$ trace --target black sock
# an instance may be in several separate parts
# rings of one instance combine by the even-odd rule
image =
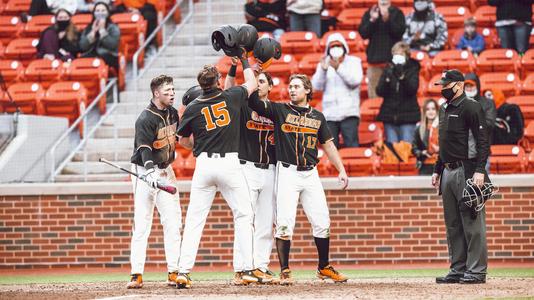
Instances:
[[[320,238],[314,237],[315,243],[317,248],[319,259],[319,269],[321,269],[329,265],[329,238]]]
[[[289,268],[289,254],[290,250],[291,242],[290,240],[284,240],[277,238],[276,239],[276,243],[277,251],[281,269],[282,270]]]

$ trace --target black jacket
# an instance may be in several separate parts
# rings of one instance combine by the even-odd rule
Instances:
[[[363,39],[369,39],[369,44],[366,50],[368,63],[385,63],[390,62],[392,58],[391,49],[394,44],[402,39],[403,34],[406,29],[406,24],[404,15],[402,11],[396,7],[391,6],[388,10],[389,12],[389,18],[387,22],[383,21],[381,16],[374,22],[370,22],[370,9],[365,13],[359,27],[359,32]]]
[[[525,22],[531,22],[532,16],[532,5],[534,2],[533,0],[488,0],[489,5],[497,7],[497,20],[508,20],[510,19]]]
[[[477,88],[477,94],[474,98],[474,100],[478,101],[481,105],[484,112],[485,118],[485,122],[487,127],[488,137],[492,137],[493,133],[493,129],[495,125],[496,115],[496,107],[494,101],[485,97],[480,94],[481,90],[480,81],[477,75],[473,73],[469,73],[465,75],[465,80],[471,80],[475,81]]]
[[[414,132],[414,138],[412,142],[412,150],[411,148],[412,153],[417,159],[418,161],[422,161],[423,163],[426,158],[426,156],[422,153],[423,151],[428,149],[429,131],[425,129],[425,133],[422,139],[419,133],[421,124],[418,124],[415,129]]]
[[[417,99],[417,93],[419,85],[419,78],[420,66],[419,62],[413,59],[409,59],[405,65],[398,65],[388,64],[380,78],[376,89],[376,93],[383,98],[383,102],[376,120],[386,123],[391,123],[397,125],[413,123],[414,124],[420,121],[420,110]]]

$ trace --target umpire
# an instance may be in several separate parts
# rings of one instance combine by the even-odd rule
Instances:
[[[480,187],[489,179],[485,170],[489,147],[484,114],[480,103],[466,96],[464,92],[464,75],[457,70],[448,70],[443,73],[441,80],[434,84],[442,86],[441,94],[447,101],[440,107],[439,116],[439,154],[432,177],[432,185],[439,189],[438,193],[442,195],[447,238],[451,263],[449,273],[445,276],[436,278],[436,283],[453,283],[472,284],[485,283],[487,268],[487,248],[484,209],[477,213],[463,203],[462,198],[463,190],[466,185],[466,179],[472,178],[474,183]]]

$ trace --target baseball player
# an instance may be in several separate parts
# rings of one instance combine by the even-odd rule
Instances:
[[[275,169],[276,162],[274,144],[274,126],[272,121],[259,115],[245,104],[242,111],[241,120],[241,132],[239,158],[249,187],[254,214],[254,239],[253,254],[255,267],[254,274],[261,279],[261,283],[272,282],[277,283],[273,273],[269,270],[270,256],[273,246],[273,230],[275,207],[274,189]],[[258,75],[258,93],[261,100],[268,100],[268,96],[273,86],[271,75],[263,72]],[[235,77],[237,65],[237,59],[233,59],[233,63],[225,80],[225,88],[229,88],[235,85]],[[243,285],[242,272],[236,272],[233,281],[234,285]],[[238,265],[242,264],[242,259],[238,254]]]
[[[178,265],[180,244],[181,212],[178,192],[174,195],[156,189],[158,182],[177,186],[175,177],[171,164],[175,158],[175,147],[177,128],[179,122],[177,110],[173,106],[175,94],[172,77],[161,75],[153,79],[150,84],[153,97],[148,107],[144,109],[138,118],[135,125],[135,139],[134,152],[131,159],[133,171],[141,175],[141,180],[136,177],[132,176],[134,195],[134,220],[131,244],[131,278],[126,288],[141,288],[143,284],[142,276],[145,264],[147,243],[152,224],[154,205],[158,209],[164,232],[164,245],[168,271],[168,285],[175,285],[178,272]]]
[[[196,77],[202,89],[202,95],[194,100],[186,107],[178,130],[181,145],[187,148],[193,148],[193,153],[197,159],[194,175],[192,179],[190,201],[186,216],[177,281],[178,288],[191,288],[192,283],[189,274],[194,264],[203,228],[216,192],[218,188],[232,210],[235,230],[234,253],[239,253],[243,260],[242,265],[238,265],[234,255],[234,268],[236,272],[243,271],[242,279],[246,284],[260,281],[253,273],[253,216],[252,207],[246,181],[238,159],[241,109],[246,103],[246,99],[257,87],[256,80],[247,60],[243,58],[242,62],[245,80],[245,84],[222,91],[218,86],[220,74],[214,66],[205,66]],[[192,134],[194,138],[194,144],[191,138]]]
[[[319,257],[317,276],[322,279],[330,278],[335,282],[346,282],[348,278],[336,271],[329,263],[329,233],[330,223],[329,212],[324,191],[316,166],[318,162],[318,143],[322,144],[324,151],[339,173],[338,178],[345,189],[348,183],[348,178],[323,114],[311,107],[307,102],[312,99],[312,84],[306,75],[296,74],[291,76],[289,85],[290,103],[276,103],[261,100],[256,92],[249,99],[249,106],[260,115],[271,119],[274,123],[274,130],[276,145],[277,170],[276,179],[276,244],[281,268],[280,279],[280,285],[290,285],[294,282],[289,267],[289,251],[295,223],[298,202],[300,198],[305,213],[313,228],[313,234]]]

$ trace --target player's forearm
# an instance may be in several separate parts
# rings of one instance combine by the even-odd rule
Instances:
[[[247,90],[249,95],[251,95],[257,88],[257,81],[253,70],[251,69],[247,59],[242,57],[241,62],[243,66],[243,72],[245,81],[244,86],[245,86]]]
[[[334,166],[339,173],[345,173],[345,169],[342,162],[341,158],[337,149],[332,141],[329,141],[324,144],[323,143],[323,148],[327,156],[330,161]]]
[[[179,144],[185,148],[191,150],[193,148],[194,144],[191,138],[189,137],[181,137],[179,140]]]
[[[143,165],[146,169],[150,169],[154,168],[154,164],[152,156],[152,150],[146,147],[144,147],[140,149],[141,153],[141,157]]]
[[[237,67],[236,65],[232,65],[225,79],[224,90],[228,89],[234,86],[235,86],[235,79]]]

